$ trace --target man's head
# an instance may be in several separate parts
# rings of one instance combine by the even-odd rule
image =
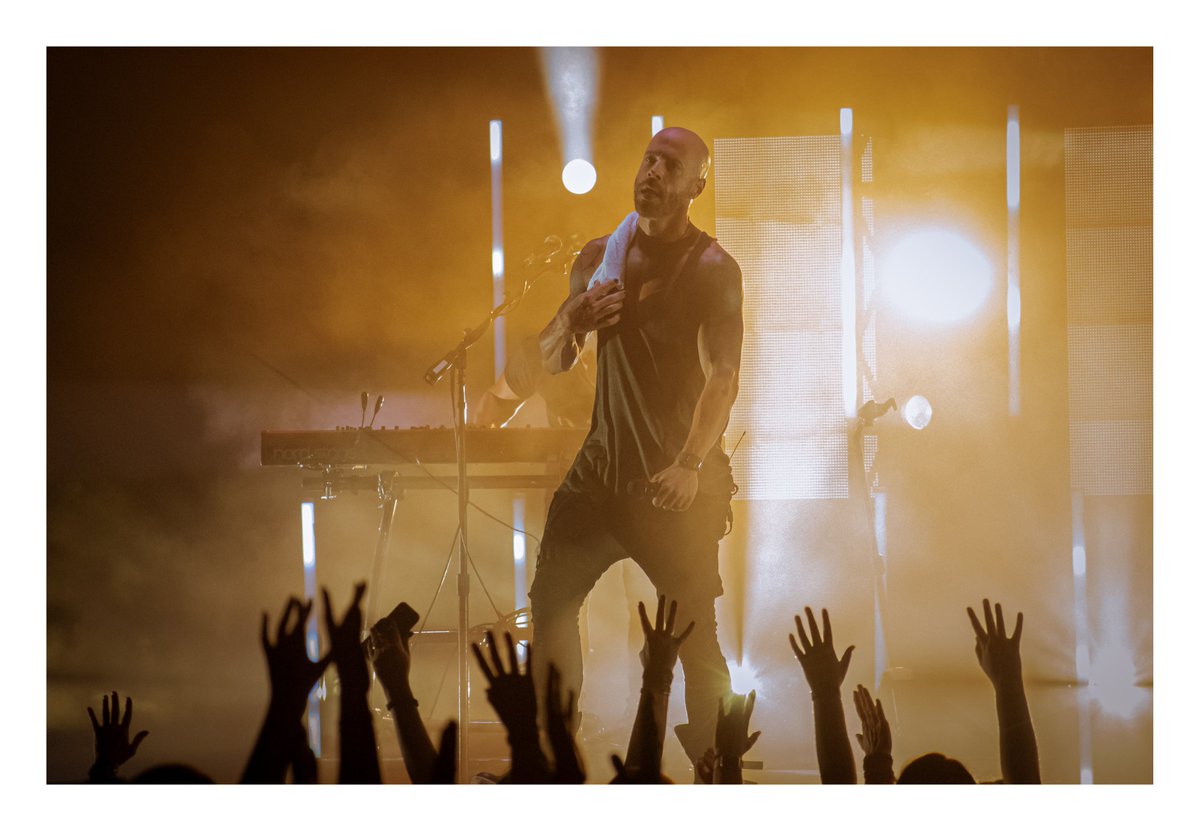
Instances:
[[[634,203],[636,211],[642,216],[658,218],[680,213],[686,215],[689,205],[704,189],[710,162],[709,151],[705,143],[697,134],[684,128],[668,127],[655,134],[647,147],[635,179]]]

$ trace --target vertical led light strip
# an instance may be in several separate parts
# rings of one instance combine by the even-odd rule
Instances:
[[[302,548],[305,600],[312,601],[315,597],[316,586],[315,573],[315,510],[313,502],[302,502],[301,507],[301,520]],[[309,694],[307,706],[308,740],[310,748],[318,759],[321,755],[320,701],[322,697],[324,684],[322,680]],[[306,650],[309,660],[316,661],[319,657],[319,645],[316,615],[310,615],[305,634]]]
[[[505,296],[505,278],[502,213],[502,121],[493,119],[490,124],[491,203],[492,221],[492,250],[493,306],[501,305]],[[499,378],[505,368],[506,358],[505,322],[504,318],[497,318],[494,323],[494,377]]]
[[[1009,416],[1017,416],[1020,412],[1020,336],[1021,304],[1019,262],[1020,150],[1019,110],[1015,104],[1008,107],[1006,154],[1007,160],[1007,198],[1008,220],[1007,271],[1007,312],[1009,355]]]
[[[877,487],[873,495],[874,513],[874,529],[878,559],[874,564],[878,572],[878,579],[882,584],[883,592],[875,591],[875,689],[880,689],[888,661],[886,638],[884,627],[884,611],[882,607],[883,599],[886,595],[886,561],[888,548],[887,535],[887,495],[883,487]]]
[[[1093,784],[1090,681],[1091,676],[1089,617],[1087,598],[1087,562],[1084,523],[1084,494],[1082,490],[1072,490],[1072,560],[1074,580],[1074,608],[1076,643],[1075,648],[1075,668],[1077,683],[1077,705],[1079,729],[1080,784]]]
[[[659,115],[653,115],[651,118],[651,131],[652,137],[662,130],[664,126],[663,116]]]
[[[502,169],[502,121],[493,119],[490,123],[490,160],[491,164],[493,304],[498,305],[504,301],[505,291],[503,244]],[[514,532],[513,549],[516,608],[522,608],[528,603],[525,594],[525,556],[523,536]],[[499,378],[504,371],[506,362],[505,320],[502,316],[494,321],[494,377]],[[524,528],[524,497],[518,494],[513,497],[513,526]]]
[[[525,521],[525,494],[517,493],[513,499],[513,528],[512,541],[514,576],[514,609],[522,609],[529,605],[527,587]]]
[[[853,112],[851,108],[841,108],[840,113],[842,194],[841,206],[842,220],[842,239],[840,268],[842,291],[842,335],[843,397],[846,417],[853,418],[857,412],[856,277],[854,251],[854,212],[852,176],[853,168],[852,136],[853,126]]]

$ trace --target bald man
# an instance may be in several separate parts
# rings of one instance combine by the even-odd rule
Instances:
[[[536,672],[541,676],[548,660],[560,667],[565,686],[580,691],[583,682],[578,623],[582,601],[605,570],[619,560],[632,557],[662,594],[679,603],[676,632],[693,620],[696,627],[680,649],[688,722],[675,730],[693,763],[713,744],[718,698],[730,691],[729,673],[717,640],[714,601],[722,592],[717,563],[718,541],[726,533],[733,483],[729,461],[719,444],[737,393],[743,329],[741,271],[731,256],[689,221],[689,206],[705,189],[710,162],[708,148],[695,132],[667,127],[651,139],[635,176],[633,197],[638,219],[621,280],[586,288],[604,253],[607,236],[588,242],[572,268],[569,296],[539,337],[545,368],[554,374],[574,365],[587,332],[597,331],[597,377],[590,432],[551,503],[530,595],[534,629]]]

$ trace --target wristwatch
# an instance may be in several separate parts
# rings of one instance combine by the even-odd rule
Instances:
[[[685,468],[694,471],[699,471],[703,463],[703,458],[695,454],[685,452],[681,452],[676,458],[676,463]]]

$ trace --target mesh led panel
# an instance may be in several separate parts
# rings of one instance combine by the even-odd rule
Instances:
[[[728,446],[746,435],[732,461],[740,499],[844,498],[848,495],[847,444],[842,384],[841,261],[841,149],[839,136],[715,140],[714,144],[716,219],[718,241],[741,265],[745,290],[744,313],[746,329],[742,361],[740,392],[727,428]]]
[[[1153,138],[1152,127],[1117,127],[1113,128],[1066,130],[1064,138],[1066,185],[1067,247],[1068,369],[1072,487],[1091,495],[1148,495],[1152,493],[1152,309],[1153,301],[1152,206]]]

